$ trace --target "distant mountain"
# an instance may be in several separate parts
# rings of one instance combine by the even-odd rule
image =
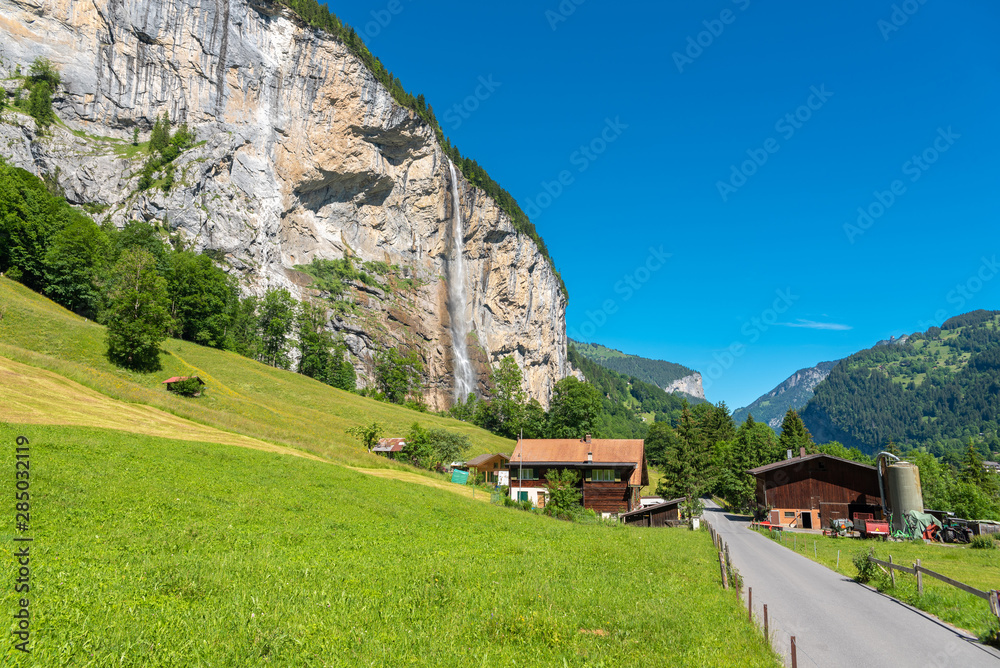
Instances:
[[[670,393],[680,393],[701,401],[705,400],[701,374],[680,364],[659,360],[650,359],[628,354],[597,344],[583,343],[570,340],[579,355],[609,369],[654,385]]]
[[[1000,450],[997,432],[1000,421],[1000,311],[981,310],[955,317],[925,332],[891,340],[892,345],[877,345],[838,362],[823,381],[815,387],[813,396],[800,415],[818,443],[836,440],[848,447],[857,447],[868,453],[884,448],[893,440],[896,444],[927,448],[933,452],[961,447],[962,442],[971,437],[993,451]]]
[[[805,406],[812,397],[816,386],[827,377],[837,363],[835,360],[821,363],[813,367],[799,370],[769,392],[761,396],[747,407],[738,409],[733,414],[733,419],[738,423],[745,421],[748,414],[753,415],[755,421],[765,422],[775,430],[779,428],[784,416],[790,408],[798,410]]]

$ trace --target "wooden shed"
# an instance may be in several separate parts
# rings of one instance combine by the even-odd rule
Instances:
[[[802,448],[800,456],[748,470],[756,479],[756,500],[759,508],[768,510],[771,523],[791,527],[819,529],[828,526],[833,519],[853,519],[855,513],[869,513],[876,518],[882,518],[877,472],[874,467],[825,454],[806,455]]]
[[[680,504],[684,501],[684,497],[682,497],[654,505],[643,507],[620,515],[621,520],[627,525],[650,527],[658,527],[679,526],[683,524],[680,515]]]

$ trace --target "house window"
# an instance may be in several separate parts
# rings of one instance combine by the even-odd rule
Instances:
[[[518,501],[528,501],[529,499],[528,492],[524,491],[520,491],[519,493],[518,491]]]
[[[603,481],[615,481],[615,471],[612,469],[594,469],[592,473],[592,480],[596,482]]]
[[[518,467],[511,470],[511,479],[530,480],[534,480],[538,479],[535,470],[531,468],[525,468],[521,469]]]
[[[794,518],[797,514],[793,511],[784,511],[784,513],[783,514],[785,518]]]
[[[498,463],[496,462],[493,463],[493,468],[496,469],[498,468]]]

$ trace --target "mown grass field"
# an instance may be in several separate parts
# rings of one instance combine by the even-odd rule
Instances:
[[[720,589],[713,548],[705,532],[577,525],[464,499],[444,491],[363,475],[333,464],[227,445],[171,440],[97,428],[0,425],[0,443],[9,455],[19,433],[30,438],[32,656],[25,662],[7,639],[0,646],[1,665],[70,666],[495,666],[776,666],[776,660],[731,593]],[[6,534],[1,557],[3,611],[14,610],[12,540]],[[13,499],[13,462],[6,456],[11,475],[4,475],[2,498]]]
[[[120,371],[105,360],[103,330],[7,280],[0,279],[0,444],[10,467],[0,497],[10,499],[8,531],[0,533],[0,609],[12,616],[22,594],[14,594],[14,452],[16,435],[30,439],[31,509],[31,542],[31,656],[22,656],[9,639],[0,644],[0,665],[47,666],[529,666],[732,666],[776,666],[776,658],[758,631],[746,622],[737,599],[720,588],[707,533],[574,524],[492,505],[466,487],[367,454],[343,430],[376,418],[400,434],[414,421],[467,433],[476,452],[510,451],[512,444],[470,425],[368,400],[228,353],[170,340],[164,345],[163,372],[145,375]],[[159,381],[169,375],[199,374],[208,384],[207,396],[192,401],[166,393]]]
[[[369,454],[345,432],[348,427],[377,420],[386,426],[387,436],[405,436],[414,421],[428,427],[442,427],[468,435],[472,444],[468,457],[489,452],[512,452],[514,443],[467,423],[402,408],[332,388],[302,375],[269,367],[231,353],[172,339],[163,343],[162,371],[150,374],[134,373],[117,368],[105,358],[104,328],[77,316],[7,278],[0,278],[0,357],[48,370],[117,400],[145,404],[209,426],[297,448],[364,468],[396,467],[386,459]],[[199,375],[209,387],[205,396],[193,400],[168,393],[160,381],[175,375]]]
[[[826,537],[809,534],[784,534],[779,540],[786,546],[852,579],[858,574],[852,559],[858,552],[866,552],[874,546],[876,558],[887,561],[891,554],[894,563],[912,567],[918,557],[924,567],[983,591],[1000,588],[1000,550],[977,550],[955,545],[925,544],[921,542],[886,542]],[[915,576],[896,571],[896,588],[892,587],[887,575],[881,575],[869,584],[888,594],[930,613],[951,624],[969,631],[985,641],[995,637],[999,627],[997,617],[991,614],[986,601],[925,575],[923,579],[924,595],[918,596]],[[836,562],[840,551],[839,568]]]

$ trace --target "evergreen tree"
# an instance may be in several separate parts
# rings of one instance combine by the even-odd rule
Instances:
[[[657,487],[657,494],[669,499],[684,497],[684,512],[689,519],[701,511],[700,495],[708,490],[712,482],[709,473],[709,448],[703,434],[690,409],[685,406],[675,432],[678,438],[671,450],[667,454],[663,469],[664,476]]]
[[[28,112],[34,119],[40,130],[44,130],[55,121],[55,116],[52,110],[52,91],[49,85],[45,80],[32,84],[28,100]]]
[[[781,434],[779,438],[779,444],[783,452],[791,449],[792,456],[797,456],[801,447],[805,447],[808,454],[815,449],[810,432],[806,428],[804,424],[796,410],[790,408],[786,413],[781,426]]]
[[[403,404],[412,391],[419,388],[423,366],[419,356],[415,350],[403,355],[395,348],[391,348],[375,356],[375,380],[379,389],[390,403]]]

